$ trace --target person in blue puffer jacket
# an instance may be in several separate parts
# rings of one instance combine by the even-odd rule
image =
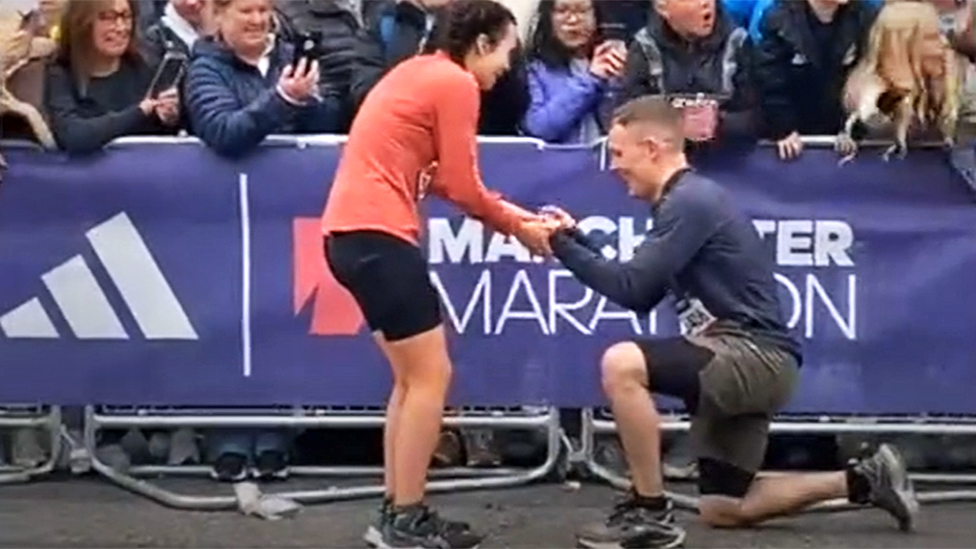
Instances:
[[[524,133],[551,143],[574,144],[593,142],[605,134],[606,124],[616,101],[614,92],[619,90],[619,79],[623,74],[626,47],[621,37],[619,48],[613,47],[613,41],[605,41],[600,7],[592,0],[542,0],[538,7],[528,52],[528,80],[530,104],[522,123]]]
[[[314,60],[309,66],[303,61],[292,68],[293,46],[273,34],[274,20],[271,0],[214,0],[217,29],[215,37],[198,40],[193,47],[190,64],[184,84],[184,95],[191,131],[217,153],[227,157],[239,157],[253,150],[270,134],[341,133],[345,113],[341,97],[320,94],[318,63]]]

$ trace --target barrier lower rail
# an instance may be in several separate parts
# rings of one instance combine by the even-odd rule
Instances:
[[[84,444],[94,470],[112,483],[169,507],[188,510],[226,510],[238,508],[237,498],[230,496],[204,496],[179,494],[137,477],[164,474],[203,474],[209,469],[198,467],[139,467],[124,471],[115,469],[100,460],[96,451],[97,432],[109,428],[163,428],[168,427],[207,428],[323,428],[340,429],[382,427],[384,421],[381,409],[373,412],[300,408],[290,412],[223,415],[202,410],[185,410],[138,408],[124,412],[100,409],[88,405],[85,414]],[[553,473],[559,464],[564,442],[561,435],[558,409],[549,409],[499,413],[491,410],[465,410],[459,415],[447,415],[444,422],[447,426],[499,429],[545,429],[547,436],[547,452],[545,461],[537,467],[524,469],[484,469],[458,468],[431,471],[435,477],[468,477],[431,481],[427,491],[436,492],[514,487],[542,479]],[[276,494],[305,504],[382,496],[385,487],[378,485],[332,488],[328,489],[284,492]],[[353,477],[382,474],[381,468],[359,467],[291,467],[289,471],[300,476],[330,476]]]
[[[976,419],[970,418],[942,419],[883,417],[874,418],[852,417],[847,418],[835,417],[797,418],[779,417],[770,425],[770,432],[776,434],[903,434],[976,436]],[[631,483],[623,476],[599,463],[596,458],[596,437],[601,434],[616,434],[616,425],[605,410],[585,409],[582,418],[582,464],[591,474],[619,489],[628,489]],[[919,493],[919,501],[926,504],[968,502],[976,501],[976,490],[944,490]],[[914,481],[938,484],[976,484],[976,474],[910,474]],[[669,414],[662,416],[662,431],[687,432],[691,424],[686,415]],[[849,504],[846,500],[835,500],[812,507],[807,512],[832,512],[854,510],[864,507]],[[679,507],[689,511],[697,511],[698,498],[676,493],[668,493]]]
[[[53,471],[61,456],[63,431],[60,406],[0,406],[0,430],[35,429],[40,429],[47,435],[49,440],[48,447],[43,449],[48,455],[46,460],[34,466],[22,467],[11,465],[0,467],[0,485],[5,484],[27,482],[37,477],[45,475]]]

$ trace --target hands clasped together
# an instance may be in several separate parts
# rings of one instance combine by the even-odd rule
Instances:
[[[559,230],[570,229],[576,227],[576,221],[562,209],[555,206],[545,206],[537,213],[533,213],[510,204],[507,206],[516,210],[522,221],[513,235],[534,254],[544,257],[549,257],[553,254],[550,244],[550,237]]]

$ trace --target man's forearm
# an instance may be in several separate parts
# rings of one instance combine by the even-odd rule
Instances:
[[[653,272],[637,273],[633,265],[608,261],[595,249],[567,232],[560,232],[553,236],[551,242],[553,253],[562,263],[583,284],[617,304],[634,311],[643,312],[649,311],[663,296],[663,292],[654,292],[662,295],[646,296],[643,288],[649,280],[655,276]]]

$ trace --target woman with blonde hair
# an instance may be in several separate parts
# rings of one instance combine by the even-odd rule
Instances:
[[[851,114],[841,135],[838,147],[851,158],[856,147],[850,138],[858,122],[866,124],[871,129],[893,126],[896,142],[885,154],[905,155],[909,132],[919,135],[935,133],[950,146],[955,143],[967,71],[967,60],[953,50],[941,31],[939,13],[931,3],[897,0],[887,2],[871,29],[865,54],[852,72],[845,85],[844,98],[845,107]]]
[[[134,3],[130,0],[68,0],[61,20],[57,55],[46,76],[45,103],[55,138],[62,149],[78,153],[95,151],[114,139],[129,135],[175,134],[179,121],[179,98],[175,89],[166,90],[154,97],[147,96],[156,68],[139,53],[134,25],[137,15]]]

